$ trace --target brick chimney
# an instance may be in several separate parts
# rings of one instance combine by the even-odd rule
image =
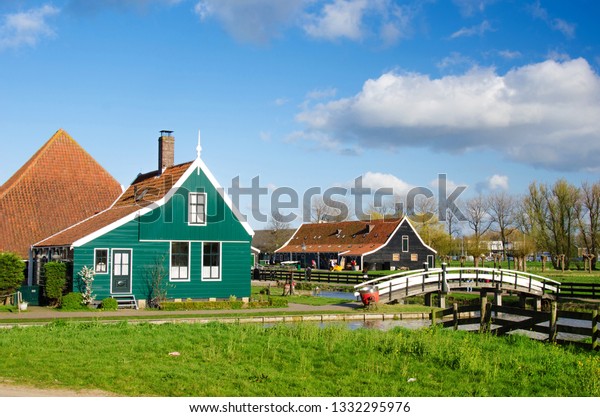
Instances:
[[[160,136],[158,140],[158,170],[162,172],[167,168],[174,165],[174,138],[172,135],[173,131],[161,130],[160,132]]]

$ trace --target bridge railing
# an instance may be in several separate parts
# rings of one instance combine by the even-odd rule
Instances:
[[[355,286],[357,294],[365,285],[375,285],[378,289],[381,296],[393,292],[404,291],[407,296],[412,292],[418,292],[420,286],[422,293],[431,292],[431,284],[437,284],[437,290],[442,290],[444,285],[444,277],[447,285],[457,284],[472,287],[498,287],[502,289],[511,289],[533,293],[560,293],[560,282],[538,275],[526,272],[502,269],[486,268],[453,267],[451,268],[437,268],[408,271],[374,279]]]

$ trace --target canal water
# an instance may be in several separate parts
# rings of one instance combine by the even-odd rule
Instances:
[[[317,292],[313,291],[314,295],[319,297],[338,298],[346,300],[359,301],[359,298],[355,296],[353,292],[330,291],[321,291]]]
[[[334,325],[344,325],[351,329],[355,329],[366,328],[385,331],[395,327],[401,327],[413,329],[423,328],[431,325],[431,320],[384,320],[350,321],[334,321],[321,323],[321,326]],[[355,296],[352,292],[330,291],[321,291],[313,295],[323,297],[338,298],[346,300],[360,301],[360,298]],[[558,318],[558,324],[563,325],[579,327],[591,328],[591,321],[562,318]],[[531,338],[542,340],[548,338],[547,334],[524,330],[516,330],[511,333],[525,335]],[[569,334],[558,332],[558,338],[564,340],[585,340],[588,336]],[[479,328],[478,324],[460,326],[459,330],[473,331]],[[513,320],[524,319],[502,313],[499,315],[506,319]],[[549,322],[541,322],[540,326],[548,326]],[[494,328],[499,326],[492,326]]]

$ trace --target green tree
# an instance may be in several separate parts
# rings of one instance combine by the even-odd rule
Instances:
[[[585,182],[582,185],[580,191],[580,204],[576,205],[577,216],[580,233],[580,239],[583,247],[585,247],[588,255],[594,256],[591,260],[593,269],[596,269],[596,254],[598,253],[600,238],[600,180],[592,184]]]
[[[564,179],[560,179],[551,187],[545,184],[530,183],[529,194],[525,199],[525,204],[532,223],[532,233],[538,247],[548,250],[554,255],[565,255],[565,266],[568,268],[570,258],[575,248],[574,243],[574,238],[577,227],[577,214],[580,210],[579,205],[581,204],[578,188],[570,184]],[[558,260],[554,257],[553,262],[554,268],[559,269]]]
[[[8,252],[0,253],[0,296],[6,296],[16,291],[20,287],[24,280],[24,272],[25,264],[18,255]]]
[[[45,287],[46,295],[51,305],[55,306],[59,304],[65,288],[66,282],[66,270],[67,272],[66,264],[58,262],[49,262],[44,265],[45,281]]]

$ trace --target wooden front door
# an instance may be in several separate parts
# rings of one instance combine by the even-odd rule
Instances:
[[[115,249],[112,253],[112,270],[111,293],[131,293],[131,250],[121,249]]]

